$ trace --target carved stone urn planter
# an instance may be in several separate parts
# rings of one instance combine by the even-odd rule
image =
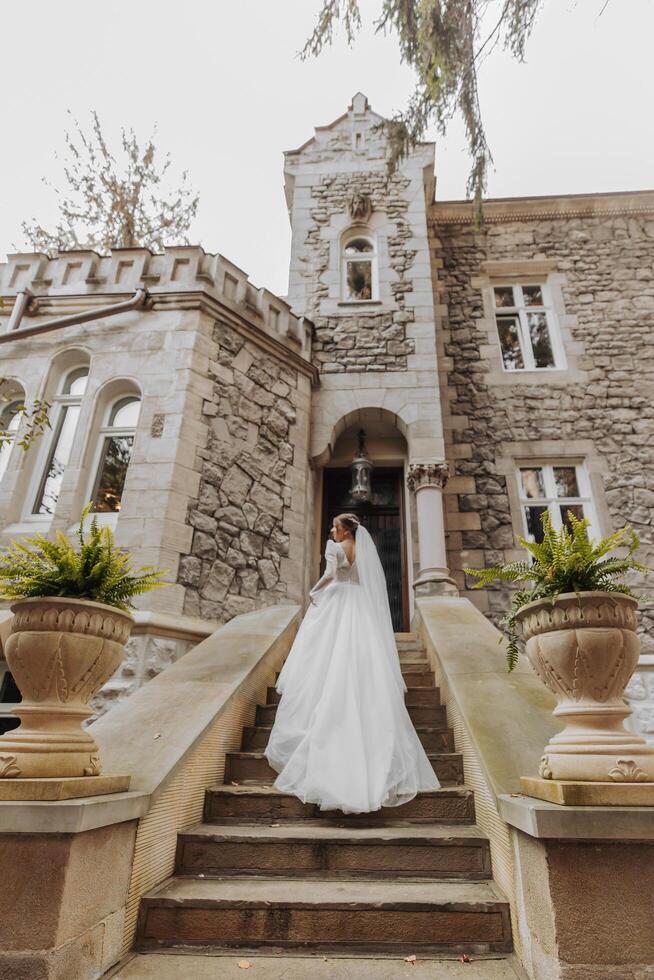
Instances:
[[[97,776],[101,771],[98,746],[88,731],[82,730],[81,723],[92,715],[88,702],[114,673],[121,663],[133,623],[132,615],[111,606],[83,599],[48,597],[20,600],[10,606],[15,618],[5,652],[8,665],[22,695],[22,701],[13,711],[21,720],[21,725],[0,738],[0,778],[68,777]]]
[[[642,737],[625,730],[623,722],[632,712],[622,697],[638,661],[640,642],[635,632],[637,600],[619,593],[586,592],[561,594],[555,601],[544,599],[525,605],[517,615],[526,643],[527,656],[539,677],[555,696],[558,703],[553,715],[565,723],[564,730],[552,738],[544,751],[539,772],[544,779],[622,783],[654,781],[654,751]]]

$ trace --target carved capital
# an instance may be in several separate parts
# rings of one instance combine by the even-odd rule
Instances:
[[[413,463],[409,464],[409,471],[407,477],[407,486],[412,493],[423,487],[428,486],[444,489],[449,475],[449,468],[447,462],[443,462],[427,463]]]

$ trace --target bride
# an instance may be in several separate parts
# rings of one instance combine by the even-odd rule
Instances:
[[[311,603],[277,682],[277,691],[282,695],[265,755],[278,776],[273,786],[323,810],[337,809],[345,813],[362,813],[405,803],[419,792],[440,787],[404,704],[405,687],[396,648],[383,569],[370,534],[353,513],[336,516],[325,551],[326,571],[310,592]]]

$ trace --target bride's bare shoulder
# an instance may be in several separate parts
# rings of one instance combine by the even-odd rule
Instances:
[[[349,563],[352,564],[354,561],[356,553],[356,546],[354,542],[350,540],[346,540],[339,543]]]

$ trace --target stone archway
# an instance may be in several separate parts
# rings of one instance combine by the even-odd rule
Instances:
[[[333,516],[344,511],[353,511],[359,515],[375,541],[386,576],[392,617],[397,632],[409,630],[411,607],[410,599],[411,569],[411,526],[407,508],[406,475],[408,448],[405,434],[406,426],[391,412],[374,406],[350,412],[335,424],[326,453],[321,454],[325,464],[320,468],[322,489],[317,517],[320,527],[321,542],[325,541]],[[351,462],[357,451],[359,430],[364,430],[369,458],[373,464],[371,500],[361,501],[351,495]]]
[[[399,415],[383,407],[371,405],[353,409],[337,418],[331,425],[327,422],[317,427],[313,434],[312,461],[316,467],[334,466],[336,444],[348,431],[362,428],[373,431],[379,434],[386,433],[390,436],[392,432],[404,438],[403,460],[408,458],[408,446],[410,434],[410,428],[407,422]]]

